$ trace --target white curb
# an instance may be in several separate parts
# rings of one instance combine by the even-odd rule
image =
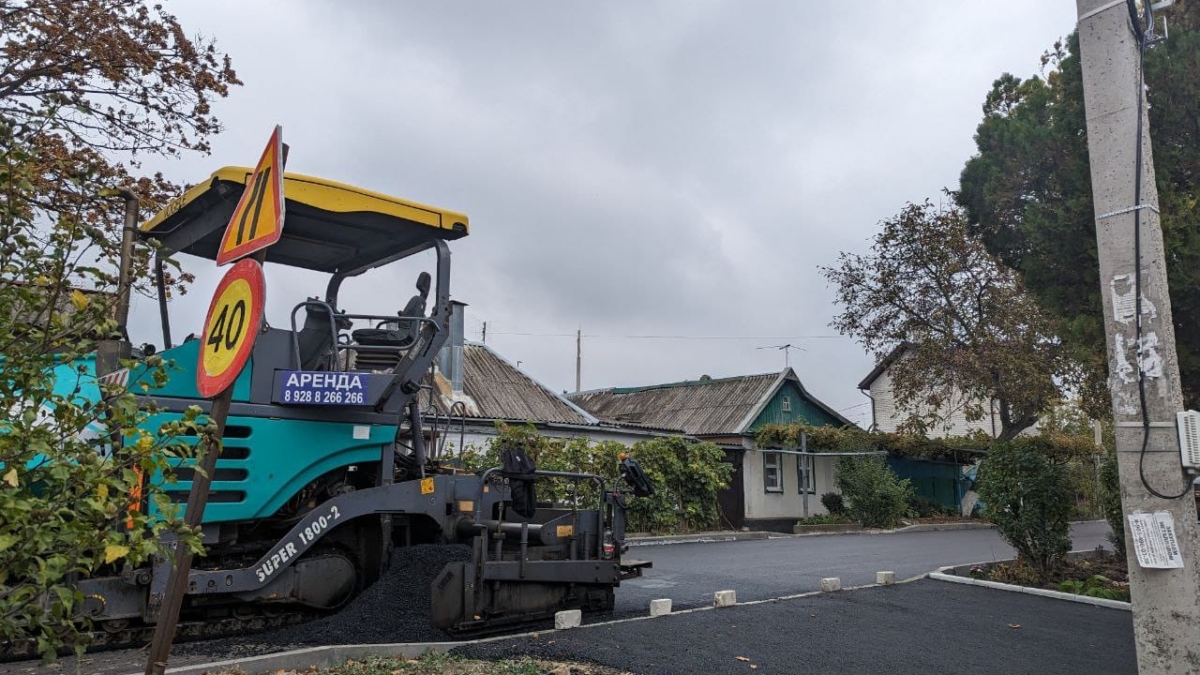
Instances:
[[[669,597],[665,599],[656,599],[651,601],[649,607],[649,615],[653,617],[671,614],[672,606],[672,601]]]
[[[819,585],[822,592],[833,592],[840,591],[842,588],[840,578],[836,577],[822,578]]]
[[[946,574],[942,572],[931,572],[928,577],[935,580],[1033,595],[1120,610],[1131,611],[1131,603],[1120,601],[1086,596],[1045,589],[1020,586],[998,582]]]
[[[582,620],[582,611],[577,609],[556,612],[554,619],[556,630],[561,630],[580,627]]]

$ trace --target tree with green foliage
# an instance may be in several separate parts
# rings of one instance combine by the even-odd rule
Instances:
[[[846,456],[839,459],[836,465],[835,483],[846,501],[845,513],[865,528],[891,528],[898,525],[907,512],[909,502],[915,495],[909,479],[900,479],[887,465],[882,456]]]
[[[207,150],[207,138],[220,129],[209,104],[238,82],[233,71],[211,42],[189,39],[173,16],[136,0],[84,0],[52,3],[0,0],[0,341],[0,509],[0,640],[34,640],[44,656],[63,648],[83,649],[87,603],[71,582],[80,577],[131,569],[164,552],[164,534],[171,532],[198,551],[198,533],[185,529],[153,478],[192,453],[194,440],[213,431],[195,408],[175,424],[156,425],[152,406],[135,398],[139,390],[172,376],[172,364],[156,357],[130,363],[132,390],[98,381],[91,360],[99,340],[122,336],[115,318],[123,204],[113,198],[121,187],[133,191],[146,209],[156,209],[179,190],[160,176],[141,174],[138,156]],[[148,288],[152,246],[137,245],[131,271],[135,288]]]
[[[903,355],[888,366],[894,394],[907,418],[902,428],[923,435],[959,408],[969,420],[979,420],[994,401],[1001,424],[999,439],[1010,439],[1037,422],[1039,415],[1061,400],[1060,384],[1074,376],[1075,368],[1056,336],[1054,323],[1025,291],[1021,279],[986,250],[981,240],[969,232],[967,220],[958,208],[941,209],[928,202],[907,205],[899,214],[883,222],[868,254],[840,253],[838,266],[822,268],[825,278],[833,285],[841,311],[831,324],[842,334],[851,336],[882,361],[898,346],[904,346]]]
[[[955,199],[990,253],[1019,273],[1026,287],[1045,310],[1060,318],[1058,331],[1076,361],[1084,365],[1086,376],[1080,390],[1089,413],[1097,418],[1109,409],[1106,381],[1106,354],[1078,37],[1073,34],[1042,57],[1045,76],[1022,79],[1006,73],[996,80],[983,105],[984,117],[975,134],[978,153],[966,163]],[[1200,311],[1200,240],[1194,225],[1200,217],[1200,120],[1195,103],[1200,99],[1200,5],[1180,2],[1165,11],[1170,23],[1170,38],[1146,52],[1145,66],[1149,103],[1149,120],[1183,390],[1189,405],[1200,405],[1200,323],[1189,320]]]
[[[1002,538],[1017,551],[1019,559],[1036,572],[1043,583],[1070,549],[1071,544],[1069,524],[1073,511],[1073,492],[1066,469],[1026,443],[996,443],[980,466],[978,482],[979,495],[986,507],[985,515],[995,524]]]

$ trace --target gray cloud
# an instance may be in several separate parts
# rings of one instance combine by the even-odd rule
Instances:
[[[772,340],[714,341],[598,337],[640,335],[825,336],[835,308],[816,267],[833,262],[839,250],[862,250],[879,220],[954,183],[969,154],[983,94],[1001,71],[1032,74],[1042,51],[1073,28],[1070,5],[1022,0],[937,3],[696,2],[344,3],[216,1],[171,5],[189,31],[215,36],[247,84],[215,108],[228,126],[209,158],[192,158],[160,167],[179,180],[198,180],[219,165],[252,163],[273,124],[282,123],[292,149],[288,168],[467,212],[474,234],[455,247],[455,295],[470,304],[468,329],[488,321],[490,343],[554,388],[574,387],[574,338],[561,336],[583,327],[585,388],[778,370],[784,363]],[[792,340],[806,349],[791,360],[810,390],[859,421],[869,412],[855,386],[872,363],[849,339]],[[345,305],[378,311],[399,307],[408,296],[415,265],[371,274],[346,286]],[[292,302],[323,289],[320,276],[270,268],[268,318],[284,324]],[[179,335],[198,328],[217,274],[201,261],[194,293],[172,304]],[[135,304],[138,331],[153,339],[153,302]]]

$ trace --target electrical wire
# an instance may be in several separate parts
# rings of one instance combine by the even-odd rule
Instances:
[[[1134,0],[1127,0],[1134,34],[1139,46],[1137,87],[1135,100],[1137,108],[1134,193],[1134,244],[1135,344],[1137,350],[1139,399],[1142,417],[1143,437],[1138,463],[1140,480],[1147,491],[1154,496],[1166,500],[1182,499],[1193,491],[1192,479],[1188,480],[1185,489],[1177,495],[1168,495],[1158,492],[1147,480],[1144,467],[1151,428],[1147,403],[1146,387],[1141,348],[1143,335],[1141,279],[1142,275],[1141,252],[1141,212],[1143,157],[1143,137],[1145,107],[1143,103],[1144,85],[1144,58],[1147,45],[1146,34],[1138,18]],[[1152,17],[1147,3],[1146,16],[1147,28],[1152,28]]]

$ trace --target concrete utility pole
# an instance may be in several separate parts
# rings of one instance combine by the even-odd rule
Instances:
[[[1123,508],[1125,515],[1166,511],[1173,517],[1184,568],[1149,569],[1139,566],[1128,521],[1126,536],[1138,662],[1141,675],[1200,673],[1200,544],[1195,503],[1182,467],[1174,417],[1183,407],[1148,126],[1141,75],[1139,29],[1125,1],[1076,0],[1100,270]],[[1135,221],[1140,221],[1140,299],[1136,291]],[[1142,155],[1140,177],[1136,169],[1139,143]],[[1144,430],[1142,388],[1144,384],[1144,412],[1150,429]],[[1139,139],[1139,108],[1143,111]],[[1140,198],[1134,193],[1140,180]]]
[[[575,380],[575,389],[576,393],[581,392],[581,327],[577,331],[576,377]]]

